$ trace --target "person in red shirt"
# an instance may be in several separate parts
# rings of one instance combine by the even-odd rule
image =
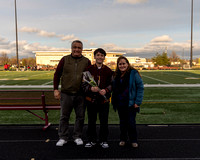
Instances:
[[[4,70],[8,70],[8,67],[9,69],[7,62],[4,66]]]

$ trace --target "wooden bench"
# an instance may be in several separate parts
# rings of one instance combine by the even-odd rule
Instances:
[[[58,104],[46,104],[46,101],[45,92],[50,92],[53,94],[52,90],[0,90],[1,95],[0,98],[0,110],[25,110],[37,117],[44,121],[45,121],[45,125],[42,130],[46,130],[50,125],[48,118],[48,111],[51,110],[59,110],[60,108],[59,102]],[[37,96],[31,97],[26,95],[26,93],[37,92],[38,92],[40,93],[38,97]],[[33,110],[42,110],[44,113],[44,117],[42,117],[32,111]],[[35,104],[30,103],[31,100],[36,101],[38,102]],[[25,95],[22,98],[20,95],[23,91]],[[23,101],[23,103],[18,103],[15,101]],[[13,93],[16,93],[15,96],[13,96]],[[5,97],[6,96],[8,97]]]

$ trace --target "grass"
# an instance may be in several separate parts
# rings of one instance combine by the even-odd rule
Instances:
[[[200,117],[199,119],[200,111],[200,87],[182,87],[184,88],[178,87],[162,88],[158,87],[152,88],[146,87],[144,93],[144,98],[143,103],[141,107],[141,112],[137,116],[137,124],[193,124],[200,123]],[[140,71],[144,82],[144,84],[168,84],[166,83],[175,84],[191,84],[200,83],[200,70],[194,70],[192,71]],[[52,85],[52,81],[54,72],[52,71],[32,71],[20,72],[0,71],[0,85]],[[44,124],[44,122],[27,112],[22,110],[23,111],[0,111],[0,124]],[[59,124],[59,119],[60,111],[56,110],[55,111],[51,110],[49,113],[49,121],[53,124]],[[119,124],[118,114],[112,109],[112,105],[110,105],[109,124]],[[5,96],[3,97],[10,96],[10,97],[17,96],[27,96],[30,94],[34,94],[31,96],[41,96],[37,94],[25,91],[22,95],[16,94],[17,93],[4,92],[8,95],[3,95],[1,91],[0,97]],[[48,98],[47,103],[51,104],[60,102],[54,100],[52,92],[48,92],[47,95]],[[75,115],[73,111],[70,121],[70,123],[74,123],[75,119]],[[33,111],[42,116],[44,115],[42,111]],[[14,103],[24,103],[20,101],[19,102],[15,101]],[[87,124],[87,113],[85,121]],[[7,103],[5,102],[1,100],[1,103]]]
[[[200,123],[199,115],[200,113],[200,104],[199,100],[200,94],[200,88],[145,88],[144,100],[141,108],[141,112],[137,116],[137,123],[140,124],[183,124]],[[27,112],[22,110],[23,111],[1,111],[0,114],[1,119],[0,120],[0,124],[43,124],[44,122]],[[56,111],[51,110],[49,113],[49,121],[54,124],[58,124],[59,120],[60,111],[56,110]],[[112,109],[112,105],[110,105],[109,124],[119,124],[118,114]],[[58,103],[58,101],[54,100],[52,92],[48,92],[47,97],[47,104]],[[69,122],[74,124],[75,118],[74,111]],[[34,111],[42,116],[44,115],[42,111]],[[85,121],[87,124],[87,113]],[[9,95],[11,93],[5,92]],[[22,95],[26,93],[30,93],[24,92]],[[23,103],[21,102],[15,102],[18,103]],[[18,94],[15,96],[19,96]]]
[[[187,71],[177,71],[171,70],[173,71],[142,71],[140,72],[142,76],[145,85],[146,84],[169,84],[167,83],[174,84],[193,84],[200,83],[200,72],[199,70]]]
[[[43,85],[47,83],[50,85],[54,84],[53,83],[53,76],[54,72],[52,71],[24,71],[26,72],[18,71],[20,72],[12,71],[3,71],[1,72],[0,73],[0,85],[34,85]]]
[[[200,123],[199,114],[200,113],[199,104],[189,104],[191,105],[185,104],[161,104],[158,106],[156,106],[152,104],[153,105],[143,105],[143,108],[140,114],[138,114],[137,121],[140,124],[198,124]]]
[[[141,74],[144,82],[144,84],[169,84],[167,83],[174,84],[193,84],[200,83],[200,70],[194,70],[188,71],[182,70],[160,71],[156,71],[147,70],[143,71],[140,71]],[[48,85],[52,85],[53,83],[53,79],[54,71],[18,71],[20,72],[12,71],[0,71],[0,85]]]

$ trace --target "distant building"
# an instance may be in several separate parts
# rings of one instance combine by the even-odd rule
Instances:
[[[60,60],[63,56],[71,54],[71,50],[68,50],[64,51],[33,51],[34,54],[35,52],[36,61],[36,65],[39,66],[57,66]],[[127,57],[127,58],[132,66],[139,68],[145,68],[152,67],[155,65],[151,62],[146,62],[146,60],[145,58],[135,57]],[[123,52],[105,52],[107,53],[106,58],[104,62],[106,64],[112,69],[115,69],[116,67],[117,58],[122,55],[123,55],[127,54]],[[84,56],[91,60],[92,64],[94,63],[94,56],[93,52],[94,52],[96,48],[92,49],[83,49],[82,53],[83,55]]]
[[[143,66],[143,68],[145,64],[146,66],[147,61],[146,63],[146,58],[134,57],[127,57],[129,61],[129,62],[132,66],[139,67]]]
[[[63,56],[71,54],[71,50],[66,50],[68,51],[33,51],[34,54],[35,52],[36,61],[36,65],[45,65],[56,66],[60,60]],[[107,52],[106,59],[105,58],[105,63],[109,63],[116,62],[117,58],[122,55],[126,54],[127,53],[119,52]],[[91,60],[92,63],[94,63],[94,55],[93,53],[95,49],[83,49],[82,53],[83,55],[84,56]]]

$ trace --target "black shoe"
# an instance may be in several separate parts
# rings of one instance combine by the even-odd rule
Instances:
[[[95,142],[89,142],[85,144],[85,147],[88,148],[94,147],[96,144]]]

